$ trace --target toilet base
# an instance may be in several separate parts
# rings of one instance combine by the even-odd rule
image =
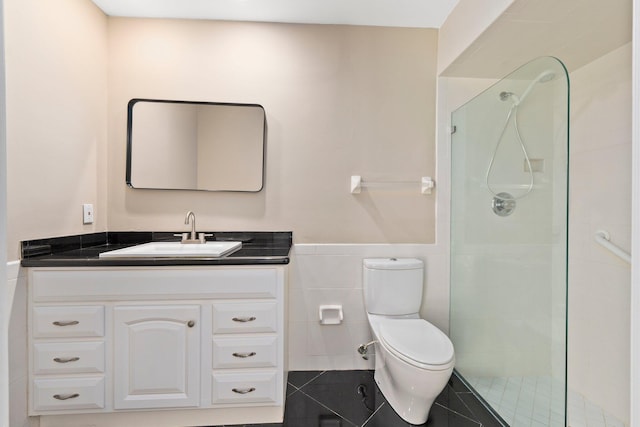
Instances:
[[[422,425],[427,421],[430,410],[435,400],[435,398],[425,401],[424,400],[418,405],[407,405],[407,403],[401,403],[402,399],[389,384],[389,379],[381,380],[377,369],[374,374],[374,378],[381,392],[392,409],[405,421],[411,424],[418,425]],[[416,400],[414,399],[408,398],[411,400]]]
[[[426,371],[409,365],[396,357],[378,343],[376,343],[376,362],[374,378],[381,392],[389,404],[402,419],[412,424],[418,425],[423,424],[427,421],[430,410],[437,397],[445,387],[453,371],[453,363],[449,369],[438,371]]]

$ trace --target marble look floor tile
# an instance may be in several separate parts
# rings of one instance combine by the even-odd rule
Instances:
[[[354,370],[352,371],[297,371],[289,373],[284,419],[282,423],[268,424],[250,424],[234,427],[408,427],[412,425],[403,420],[392,408],[379,390],[374,380],[374,371]],[[428,427],[501,427],[497,421],[474,396],[461,380],[454,376],[432,406],[428,420],[423,426]]]
[[[325,371],[289,371],[287,382],[297,388],[299,388],[321,375]]]
[[[449,409],[449,410],[469,419],[476,419],[475,415],[468,406],[461,398],[461,393],[456,391],[449,383],[436,399],[434,405],[436,404]],[[470,395],[472,393],[466,392]]]
[[[330,427],[334,426],[345,427],[352,427],[357,425],[346,420],[332,410],[313,399],[300,391],[298,391],[287,398],[287,405],[283,425],[287,427]]]
[[[372,371],[359,371],[327,371],[299,389],[300,391],[316,400],[325,406],[330,408],[342,417],[354,424],[360,426],[373,415],[376,409],[386,401],[376,386]]]

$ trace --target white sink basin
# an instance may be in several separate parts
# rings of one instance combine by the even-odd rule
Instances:
[[[101,253],[99,258],[150,258],[161,257],[170,258],[193,257],[206,258],[221,257],[230,253],[240,248],[243,243],[234,241],[214,241],[201,244],[183,244],[179,242],[153,242],[125,248]]]

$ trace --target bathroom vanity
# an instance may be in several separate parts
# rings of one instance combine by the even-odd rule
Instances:
[[[290,236],[285,247],[265,247],[261,257],[259,247],[248,242],[244,244],[245,253],[208,260],[197,258],[191,260],[167,258],[126,259],[99,258],[99,253],[119,245],[71,249],[77,256],[58,252],[23,258],[23,265],[29,267],[29,415],[40,416],[40,426],[165,426],[210,425],[281,422],[284,409],[286,336],[285,332],[287,267]]]

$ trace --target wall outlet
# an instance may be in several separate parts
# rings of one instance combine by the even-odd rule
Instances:
[[[93,204],[83,204],[83,224],[92,224],[94,221],[94,215]]]

